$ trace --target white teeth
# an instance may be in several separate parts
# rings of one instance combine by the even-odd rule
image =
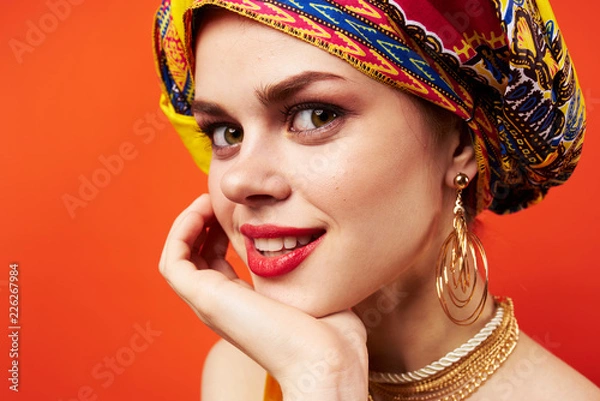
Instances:
[[[297,241],[295,237],[284,237],[283,241],[284,243],[284,247],[287,249],[292,249],[296,247],[297,243]]]
[[[288,250],[292,250],[300,246],[306,245],[314,239],[310,234],[306,236],[294,237],[264,238],[254,238],[254,245],[257,250],[266,254],[272,252],[276,253],[282,251]]]
[[[260,251],[267,251],[268,249],[268,239],[264,238],[255,238],[254,241],[255,248]]]
[[[268,239],[267,240],[267,246],[266,250],[272,252],[279,251],[283,249],[283,239],[281,238],[270,238]]]
[[[303,246],[309,243],[311,239],[311,236],[309,235],[307,236],[302,236],[298,237],[298,242]]]

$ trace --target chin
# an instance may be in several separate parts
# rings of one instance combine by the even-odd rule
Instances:
[[[321,318],[339,312],[350,309],[353,305],[345,302],[341,299],[333,299],[330,292],[323,295],[316,293],[297,290],[295,291],[286,286],[281,286],[271,282],[263,283],[256,279],[254,283],[256,292],[276,301],[300,310],[309,315],[315,318]]]

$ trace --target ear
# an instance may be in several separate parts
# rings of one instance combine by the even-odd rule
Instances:
[[[452,151],[451,159],[446,172],[445,180],[445,184],[451,188],[455,188],[454,181],[455,177],[460,173],[466,174],[471,182],[472,182],[478,171],[477,163],[474,148],[469,129],[466,123],[461,121],[460,126],[458,127],[460,134],[454,136],[455,139],[451,141],[450,151]]]

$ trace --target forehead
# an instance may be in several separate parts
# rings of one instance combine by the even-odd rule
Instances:
[[[307,71],[316,71],[327,72],[342,76],[350,81],[363,80],[372,81],[344,61],[319,48],[277,30],[228,11],[213,8],[205,11],[199,17],[199,27],[196,32],[195,57],[195,69],[196,87],[201,87],[217,78],[224,79],[243,78],[247,80],[266,79],[265,84]]]

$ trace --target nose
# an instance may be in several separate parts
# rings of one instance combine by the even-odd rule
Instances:
[[[220,186],[224,195],[233,202],[254,207],[271,204],[287,199],[291,194],[291,187],[282,167],[282,159],[278,155],[283,154],[273,149],[247,149],[240,152],[221,178]]]

